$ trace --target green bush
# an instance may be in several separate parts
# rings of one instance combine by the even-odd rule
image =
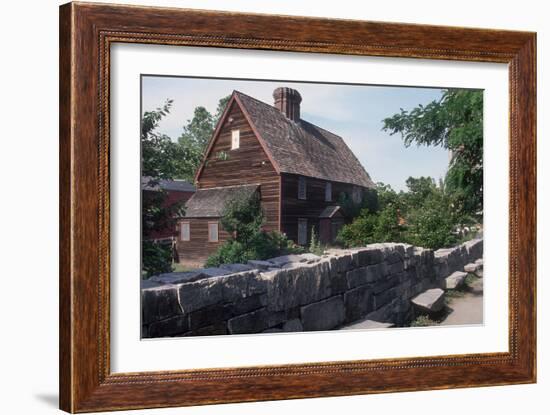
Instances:
[[[221,222],[224,229],[234,237],[226,242],[213,254],[206,261],[206,266],[217,266],[227,263],[244,263],[252,259],[266,259],[285,254],[303,252],[302,248],[297,246],[284,235],[278,232],[266,232],[261,229],[264,222],[264,216],[257,193],[250,197],[238,192],[225,206]]]
[[[321,256],[324,252],[324,248],[321,244],[319,239],[316,234],[314,225],[313,227],[312,225],[311,232],[311,237],[308,251],[311,253]]]
[[[446,193],[443,184],[437,185],[431,178],[422,177],[418,178],[408,178],[407,183],[408,191],[396,193],[388,185],[378,184],[378,211],[363,209],[358,217],[350,224],[344,225],[338,237],[339,242],[347,247],[363,246],[370,243],[387,242],[401,242],[432,249],[447,247],[472,238],[476,232],[461,236],[460,229],[464,229],[464,225],[473,224],[472,219],[461,213],[455,195]]]
[[[278,232],[266,232],[258,231],[251,239],[247,245],[244,244],[234,239],[229,240],[219,247],[217,251],[208,258],[205,265],[209,267],[216,267],[222,264],[233,263],[245,263],[251,259],[263,260],[286,254],[297,253],[302,253],[304,249],[292,243],[285,235]]]
[[[170,244],[163,244],[153,241],[146,241],[148,240],[142,242],[142,272],[146,278],[157,274],[171,272],[173,271],[172,264],[172,248]]]
[[[410,323],[410,327],[426,327],[436,325],[440,324],[438,322],[431,319],[427,316],[425,315],[421,315],[414,320]]]

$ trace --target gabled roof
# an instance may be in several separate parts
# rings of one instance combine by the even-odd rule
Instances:
[[[221,217],[224,209],[228,201],[237,196],[244,197],[250,197],[260,188],[257,183],[252,185],[228,186],[197,190],[186,203],[185,208],[185,218],[196,218]]]
[[[375,187],[374,183],[359,161],[341,137],[304,120],[292,121],[276,108],[238,91],[234,91],[233,95],[245,113],[259,137],[258,138],[262,143],[279,172],[301,175],[326,180],[353,184],[366,187]]]

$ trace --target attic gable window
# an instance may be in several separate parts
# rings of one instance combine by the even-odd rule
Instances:
[[[232,130],[231,133],[231,150],[234,150],[239,148],[240,146],[240,130],[236,129],[238,130]]]
[[[307,190],[307,185],[306,178],[301,176],[300,175],[298,182],[298,199],[305,200],[306,200]]]
[[[325,189],[325,201],[329,202],[332,201],[332,183],[330,182],[326,182]]]

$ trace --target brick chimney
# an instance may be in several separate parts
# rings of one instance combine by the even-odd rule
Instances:
[[[274,106],[282,112],[287,118],[291,120],[296,121],[300,120],[300,105],[302,98],[298,91],[294,89],[285,87],[280,87],[275,89],[273,93],[274,102]]]

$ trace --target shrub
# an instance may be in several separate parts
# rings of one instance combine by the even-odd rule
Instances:
[[[302,248],[298,247],[283,234],[276,232],[266,232],[260,229],[265,219],[257,193],[251,197],[238,193],[225,205],[221,223],[225,230],[235,236],[227,241],[213,254],[206,260],[206,266],[218,266],[225,263],[244,263],[252,259],[266,259],[280,255],[303,252]]]
[[[161,273],[173,272],[172,263],[172,248],[170,244],[163,244],[153,241],[146,241],[148,240],[142,242],[142,272],[146,278]]]
[[[308,251],[319,256],[323,254],[324,250],[316,234],[314,225],[312,226],[310,243]]]
[[[410,327],[426,327],[436,325],[438,324],[438,322],[431,319],[427,316],[423,315],[418,317],[410,323]]]
[[[248,260],[257,259],[263,260],[282,255],[293,253],[302,253],[304,249],[292,243],[285,235],[278,232],[264,232],[260,231],[255,234],[247,246],[235,239],[226,241],[217,251],[208,258],[205,265],[209,267],[216,267],[222,264],[231,263],[246,263]]]

